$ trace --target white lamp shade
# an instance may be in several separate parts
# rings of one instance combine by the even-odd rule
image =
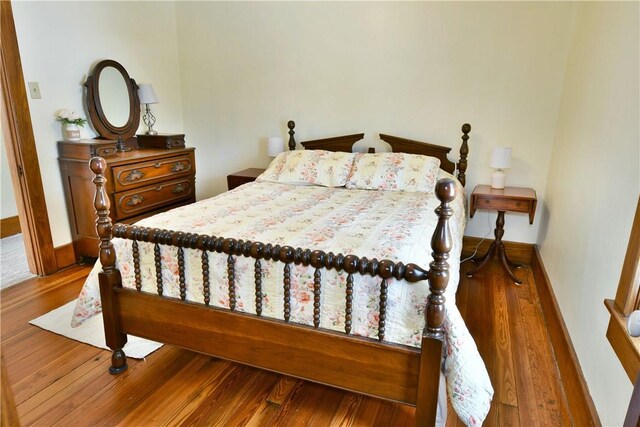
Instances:
[[[276,157],[280,152],[281,154],[284,150],[283,139],[282,137],[269,137],[268,140],[268,149],[267,149],[269,157]]]
[[[154,104],[159,102],[154,90],[151,84],[140,84],[139,86],[138,93],[140,104]]]
[[[512,147],[496,147],[493,151],[490,164],[491,167],[497,169],[507,169],[511,167],[511,159]]]

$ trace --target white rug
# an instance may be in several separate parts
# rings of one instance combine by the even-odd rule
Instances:
[[[75,306],[76,299],[29,322],[31,324],[55,333],[99,348],[108,349],[105,343],[102,314],[97,315],[85,321],[81,326],[74,328],[70,327],[70,323]],[[128,340],[123,349],[127,357],[142,359],[163,345],[160,343],[130,335],[128,335]]]

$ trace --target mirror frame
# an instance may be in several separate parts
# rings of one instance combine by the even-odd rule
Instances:
[[[125,141],[135,135],[140,123],[140,106],[138,94],[138,86],[134,79],[131,79],[124,67],[119,63],[113,60],[102,60],[94,66],[85,84],[87,91],[86,103],[92,125],[99,135],[103,138],[121,141]],[[102,108],[99,91],[99,82],[101,73],[107,67],[112,67],[119,71],[124,79],[127,88],[129,100],[129,117],[124,126],[118,127],[110,123]]]

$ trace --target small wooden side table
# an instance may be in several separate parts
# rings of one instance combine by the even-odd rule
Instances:
[[[255,168],[251,168],[236,172],[227,176],[228,190],[231,190],[241,185],[251,182],[255,181],[255,179],[265,171],[265,169]]]
[[[510,261],[507,257],[502,239],[504,232],[504,215],[506,211],[513,212],[529,213],[529,223],[533,225],[537,201],[535,190],[531,188],[513,187],[506,187],[503,189],[494,189],[487,185],[477,185],[471,194],[470,217],[474,216],[476,209],[483,209],[494,210],[498,212],[496,223],[496,227],[494,231],[495,238],[486,254],[472,259],[473,263],[480,263],[474,269],[466,273],[467,277],[471,277],[480,270],[497,254],[504,268],[512,280],[518,285],[522,283],[513,273],[512,268],[520,268],[521,266]]]

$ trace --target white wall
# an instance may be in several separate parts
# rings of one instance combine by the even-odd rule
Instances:
[[[324,2],[278,3],[177,2],[176,7],[184,120],[188,142],[197,148],[199,199],[226,190],[225,175],[242,168],[267,166],[266,137],[273,135],[286,136],[286,120],[296,119],[299,140],[365,131],[365,145],[371,145],[379,132],[453,146],[456,160],[462,122],[472,123],[467,189],[490,180],[489,156],[494,145],[513,146],[514,164],[508,178],[509,185],[533,186],[544,201],[547,170],[554,137],[574,6],[569,3],[484,3],[392,2],[368,3]],[[508,214],[505,239],[535,243],[539,224],[529,225],[525,215]],[[483,235],[494,228],[495,216],[479,212],[469,224],[466,234]]]
[[[539,240],[543,259],[603,425],[622,425],[632,387],[605,336],[609,315],[603,304],[604,298],[614,298],[629,237],[634,213],[640,190],[640,155],[639,62],[640,36],[638,3],[582,3],[578,7],[573,38],[569,54],[560,113],[548,177]]]
[[[4,134],[0,132],[0,142],[2,146],[0,149],[0,218],[4,219],[10,217],[17,216],[18,214],[17,206],[15,200],[11,178],[6,151],[4,145]]]
[[[152,83],[160,101],[152,109],[158,120],[156,129],[162,132],[179,132],[183,130],[174,4],[170,2],[13,2],[13,10],[25,81],[39,81],[43,99],[29,99],[29,103],[54,246],[60,246],[71,241],[69,225],[58,164],[57,141],[61,139],[61,124],[54,119],[55,112],[63,108],[84,111],[83,85],[92,66],[102,59],[112,59],[121,63],[137,83]],[[81,129],[82,137],[91,138],[96,135],[88,125]]]

